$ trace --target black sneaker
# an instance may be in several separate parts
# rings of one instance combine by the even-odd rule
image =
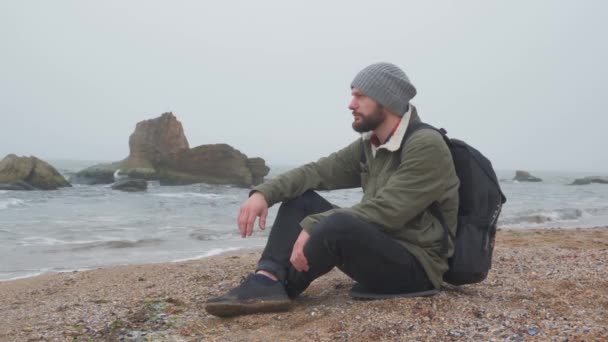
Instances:
[[[278,281],[271,285],[265,284],[256,279],[255,274],[251,274],[242,280],[240,285],[231,290],[223,296],[209,299],[206,303],[205,308],[209,314],[220,317],[227,317],[266,312],[279,312],[288,310],[291,302],[287,295],[283,284]]]

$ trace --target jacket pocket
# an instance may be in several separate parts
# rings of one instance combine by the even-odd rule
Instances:
[[[415,243],[424,248],[433,247],[440,247],[443,236],[443,228],[437,219],[426,209],[410,222],[408,232],[410,235],[410,240]]]

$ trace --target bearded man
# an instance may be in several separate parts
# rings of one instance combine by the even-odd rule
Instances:
[[[453,233],[456,229],[458,206],[458,180],[450,151],[439,132],[421,128],[408,137],[407,128],[421,120],[410,101],[416,94],[416,89],[402,70],[391,63],[375,63],[361,70],[351,83],[352,99],[348,107],[353,115],[352,128],[361,134],[361,138],[335,153],[282,174],[252,189],[250,196],[241,207],[237,220],[242,237],[251,236],[255,223],[259,218],[259,227],[264,230],[269,206],[281,203],[265,248],[255,270],[241,284],[224,295],[207,301],[206,310],[211,314],[222,317],[256,313],[288,310],[291,302],[307,288],[312,281],[337,267],[356,282],[350,292],[353,298],[372,299],[433,295],[441,288],[443,274],[448,268],[447,258],[453,253],[453,243],[449,239],[446,254],[442,245],[445,229],[428,207],[437,201],[446,224]],[[349,208],[338,208],[319,195],[315,190],[332,190],[358,187],[364,189],[361,202]]]

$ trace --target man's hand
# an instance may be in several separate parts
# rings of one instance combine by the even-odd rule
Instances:
[[[259,217],[259,227],[263,230],[266,226],[266,220],[268,212],[268,203],[261,192],[255,192],[244,202],[240,209],[238,220],[239,229],[242,237],[252,236],[255,219]]]
[[[308,271],[309,267],[308,262],[304,254],[304,248],[310,236],[305,230],[302,230],[295,243],[294,244],[291,255],[290,260],[291,263],[297,271],[302,272]]]

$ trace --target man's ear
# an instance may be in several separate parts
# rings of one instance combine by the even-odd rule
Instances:
[[[393,113],[384,106],[381,106],[382,111],[384,115],[384,116],[395,115],[397,115]]]

